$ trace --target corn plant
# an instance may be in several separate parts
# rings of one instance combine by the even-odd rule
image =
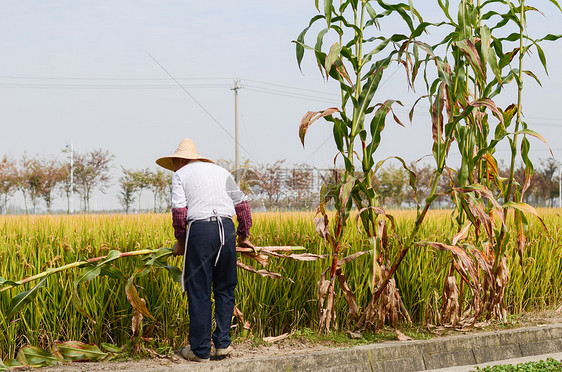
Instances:
[[[345,166],[338,183],[325,185],[322,192],[319,217],[315,219],[317,231],[328,243],[332,252],[332,265],[323,273],[318,285],[318,298],[320,318],[319,330],[328,330],[335,316],[334,305],[336,278],[348,302],[350,315],[361,325],[372,325],[379,319],[383,324],[387,319],[396,327],[399,311],[408,316],[391,275],[397,268],[390,268],[387,241],[388,230],[394,226],[393,217],[381,208],[378,194],[373,185],[375,172],[385,161],[375,162],[375,153],[379,146],[387,117],[391,112],[395,123],[403,125],[393,111],[393,104],[402,105],[400,101],[390,99],[377,103],[374,98],[387,67],[396,64],[411,67],[411,57],[408,50],[411,42],[425,27],[416,26],[417,21],[424,23],[412,4],[388,4],[383,1],[341,0],[338,5],[332,0],[324,0],[322,10],[316,0],[316,7],[320,13],[311,19],[309,26],[303,30],[295,42],[298,62],[300,66],[306,49],[313,51],[321,73],[327,79],[332,78],[339,82],[341,93],[341,106],[329,108],[318,112],[308,112],[301,121],[299,133],[303,146],[306,133],[311,124],[321,117],[332,123],[334,140]],[[343,265],[364,254],[372,251],[372,279],[370,284],[372,299],[361,316],[354,294],[348,287]],[[343,257],[341,240],[344,230],[349,224],[350,212],[354,203],[359,212],[358,216],[370,242],[370,250]],[[380,22],[396,18],[403,22],[409,34],[384,35],[380,30]],[[326,26],[317,33],[315,46],[311,47],[305,43],[305,37],[311,27],[318,22]],[[332,228],[325,205],[330,200],[334,201],[336,212]],[[323,44],[328,35],[337,40],[327,51]],[[402,159],[396,157],[410,173],[411,184],[415,189],[415,175],[410,171]]]
[[[452,216],[457,225],[445,242],[418,242],[439,250],[451,252],[452,260],[443,291],[442,322],[456,324],[462,319],[465,285],[471,291],[472,302],[469,307],[474,323],[482,312],[489,318],[505,319],[507,312],[505,301],[505,290],[509,282],[509,271],[507,265],[507,249],[514,233],[522,266],[529,214],[538,214],[532,207],[521,201],[529,183],[534,169],[529,157],[530,145],[529,136],[547,142],[542,136],[529,128],[528,124],[522,120],[522,104],[524,77],[528,76],[540,83],[535,73],[524,68],[524,61],[532,51],[536,52],[546,72],[546,58],[540,45],[542,41],[554,41],[560,36],[548,35],[536,40],[527,35],[526,15],[539,9],[526,5],[524,0],[516,2],[502,0],[482,1],[463,0],[459,2],[456,20],[451,14],[449,1],[437,0],[446,20],[438,26],[451,30],[440,43],[431,46],[416,40],[417,45],[427,52],[425,77],[433,127],[433,154],[437,168],[435,178],[449,176],[451,187],[449,194],[455,206]],[[511,151],[509,175],[499,175],[495,152],[498,144],[509,141]],[[502,109],[495,101],[512,81],[517,85],[517,101]],[[446,160],[455,144],[461,156],[460,168],[456,171],[449,167]],[[525,165],[526,180],[522,186],[513,179],[517,158]],[[432,82],[428,77],[428,67],[436,67],[436,77]],[[510,210],[514,211],[515,228],[511,227],[507,217]],[[560,7],[556,0],[549,0],[559,11]],[[457,275],[462,282],[457,284]]]

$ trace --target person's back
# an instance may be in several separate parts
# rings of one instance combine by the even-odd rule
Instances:
[[[215,216],[228,217],[232,217],[235,213],[233,201],[228,191],[229,183],[232,182],[230,173],[223,168],[214,164],[207,162],[193,161],[188,164],[177,171],[174,175],[175,180],[174,184],[180,183],[183,188],[185,195],[185,200],[180,200],[175,192],[172,202],[173,207],[187,207],[187,221],[199,220]]]

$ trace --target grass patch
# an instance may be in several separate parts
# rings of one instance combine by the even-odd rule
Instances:
[[[548,358],[546,361],[542,361],[522,363],[517,365],[504,365],[490,366],[483,368],[477,367],[476,371],[489,372],[528,372],[557,371],[562,371],[562,361],[558,361],[552,358]]]

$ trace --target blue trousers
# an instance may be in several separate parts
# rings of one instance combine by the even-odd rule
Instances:
[[[233,221],[229,219],[222,219],[225,237],[218,261],[216,261],[220,246],[219,225],[217,221],[193,221],[190,226],[186,252],[184,274],[184,287],[187,291],[190,326],[189,327],[189,336],[190,346],[195,355],[201,358],[210,358],[211,337],[216,348],[226,348],[231,344],[230,329],[235,301],[234,292],[237,282],[236,247],[236,236]],[[211,291],[214,293],[216,329],[212,333],[212,314]]]

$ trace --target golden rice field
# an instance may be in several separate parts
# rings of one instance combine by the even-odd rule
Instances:
[[[174,240],[170,214],[137,215],[21,216],[0,216],[0,277],[13,281],[86,258],[106,255],[112,249],[127,251],[171,246]],[[133,310],[125,295],[126,281],[99,277],[78,286],[84,309],[95,321],[90,320],[78,313],[72,303],[73,281],[82,271],[75,269],[50,276],[32,303],[27,305],[11,319],[5,317],[12,297],[32,286],[28,284],[0,293],[0,359],[12,358],[19,348],[28,344],[47,347],[57,340],[76,340],[98,344],[106,342],[121,346],[131,338],[131,322]],[[239,269],[239,284],[236,291],[237,305],[251,325],[251,332],[258,336],[276,335],[300,328],[314,328],[317,323],[316,285],[321,273],[330,264],[328,259],[311,262],[302,262],[270,257],[268,269],[294,281],[265,278]],[[562,301],[562,278],[561,217],[560,210],[542,210],[541,214],[549,230],[547,234],[536,220],[530,225],[529,240],[524,263],[526,275],[522,274],[518,256],[513,249],[510,255],[511,282],[506,296],[509,310],[514,313],[559,305]],[[414,322],[431,321],[439,302],[442,283],[450,258],[448,254],[416,246],[411,249],[397,273],[397,285]],[[145,320],[145,329],[154,324],[153,336],[158,342],[174,346],[186,341],[188,327],[187,304],[180,285],[172,281],[166,271],[154,269],[152,273],[136,280],[137,289],[157,321]],[[311,253],[328,253],[324,242],[315,234],[312,213],[293,212],[289,213],[255,213],[252,240],[256,246],[277,245],[303,246]],[[371,255],[366,255],[347,265],[345,271],[351,289],[355,291],[360,308],[369,298]],[[437,211],[428,216],[420,233],[420,240],[441,241],[451,228],[446,213]],[[345,254],[368,249],[368,244],[354,227],[350,227],[344,243]],[[405,234],[410,230],[415,212],[396,211],[398,234]],[[131,275],[142,260],[138,256],[116,260],[114,265],[126,275]],[[339,295],[336,306],[340,315],[335,324],[336,328],[345,329],[349,322],[344,297]],[[172,258],[173,263],[179,266],[180,258]],[[257,262],[245,262],[257,267]]]

